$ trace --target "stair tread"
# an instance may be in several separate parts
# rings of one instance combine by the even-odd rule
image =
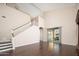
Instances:
[[[1,50],[12,48],[12,46],[9,46],[5,47],[0,47],[0,51]]]
[[[6,41],[8,42],[0,42],[0,44],[12,43],[11,41]]]
[[[0,45],[0,47],[8,46],[12,46],[12,44],[7,44],[3,45]]]
[[[6,51],[13,50],[13,48],[9,48],[9,49],[0,50],[0,53]]]

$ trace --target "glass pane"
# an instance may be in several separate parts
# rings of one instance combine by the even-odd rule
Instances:
[[[59,43],[60,37],[60,29],[55,29],[54,32],[54,41],[55,43]]]
[[[48,38],[49,42],[53,42],[53,31],[51,30],[52,31],[48,31]]]

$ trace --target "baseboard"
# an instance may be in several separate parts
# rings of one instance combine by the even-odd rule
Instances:
[[[61,45],[66,45],[76,47],[76,45],[66,44],[61,43]]]

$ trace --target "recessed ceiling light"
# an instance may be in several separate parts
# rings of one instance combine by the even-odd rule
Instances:
[[[2,16],[2,18],[6,18],[6,16]]]

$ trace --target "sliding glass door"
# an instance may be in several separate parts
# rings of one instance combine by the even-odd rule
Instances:
[[[48,39],[48,42],[57,43],[61,43],[61,27],[57,27],[55,28],[49,28],[47,31],[48,36],[47,34]]]
[[[53,34],[53,30],[49,30],[48,33],[48,40],[49,42],[53,42],[53,36],[54,38]]]

